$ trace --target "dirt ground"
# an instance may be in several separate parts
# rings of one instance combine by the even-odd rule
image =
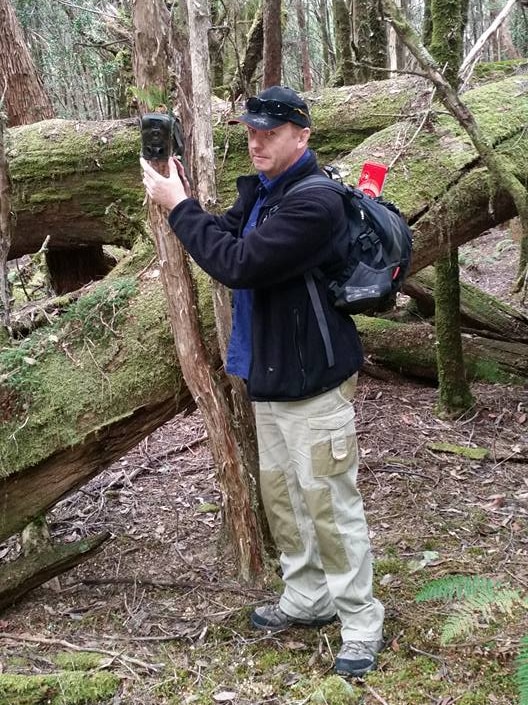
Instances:
[[[413,705],[508,704],[517,702],[511,679],[520,638],[528,633],[526,607],[513,607],[509,615],[481,615],[470,630],[448,646],[440,646],[439,633],[453,608],[436,602],[416,603],[415,594],[429,580],[453,574],[486,576],[505,582],[525,599],[528,591],[528,391],[518,387],[473,385],[476,407],[466,417],[450,422],[434,417],[436,389],[412,380],[388,382],[363,375],[358,388],[356,410],[361,463],[360,484],[368,518],[375,561],[375,591],[386,607],[386,648],[380,656],[379,670],[360,683],[348,701],[324,693],[339,642],[338,624],[317,632],[295,630],[271,636],[253,632],[247,618],[252,607],[277,596],[281,581],[272,560],[266,584],[256,589],[237,581],[232,564],[222,549],[220,496],[200,414],[174,418],[78,492],[62,501],[49,516],[54,537],[65,542],[108,529],[113,537],[96,557],[33,592],[0,616],[0,668],[6,673],[46,674],[57,670],[54,653],[96,650],[103,659],[96,667],[117,672],[122,682],[113,699],[100,702],[127,705],[228,702],[237,705],[358,702]],[[462,250],[463,277],[507,300],[518,251],[505,231],[495,231]],[[456,452],[456,447],[487,450],[486,457],[472,457]],[[0,547],[0,558],[7,558],[19,548],[14,540]],[[453,444],[441,450],[438,443]]]

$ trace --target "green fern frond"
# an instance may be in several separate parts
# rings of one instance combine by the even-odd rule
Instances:
[[[450,643],[459,637],[471,634],[478,623],[477,615],[471,609],[463,609],[461,608],[456,611],[451,613],[447,619],[442,629],[440,636],[440,643],[444,646]]]
[[[512,616],[514,606],[521,603],[522,605],[522,598],[517,590],[506,588],[498,588],[496,587],[492,590],[486,590],[481,593],[471,594],[464,599],[464,603],[472,610],[479,612],[489,620],[493,619],[493,612],[499,611],[500,613]]]
[[[169,93],[165,90],[161,89],[156,86],[151,86],[146,89],[142,89],[136,86],[130,86],[130,92],[133,96],[133,97],[145,104],[150,111],[154,110],[160,106],[165,106],[166,108],[169,104]]]
[[[416,595],[415,600],[419,602],[433,600],[449,601],[455,599],[464,599],[476,594],[489,594],[496,590],[497,586],[491,579],[478,576],[474,576],[452,575],[433,580],[426,584]]]
[[[516,679],[518,689],[520,698],[519,701],[519,705],[528,705],[528,635],[521,639],[521,646],[519,655],[517,660]]]
[[[495,619],[497,612],[513,617],[514,606],[525,604],[525,598],[516,590],[487,578],[483,578],[479,576],[460,576],[456,575],[434,580],[427,584],[418,594],[415,599],[419,601],[431,600],[458,601],[445,623],[440,636],[440,642],[445,645],[462,636],[468,635],[482,622],[490,623]]]

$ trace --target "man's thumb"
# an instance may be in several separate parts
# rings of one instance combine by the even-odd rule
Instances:
[[[170,157],[169,160],[168,164],[169,168],[169,176],[172,177],[178,174],[178,170],[175,161],[174,157]]]

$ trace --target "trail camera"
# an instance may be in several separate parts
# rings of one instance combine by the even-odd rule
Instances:
[[[176,117],[161,113],[147,113],[142,116],[141,121],[141,134],[142,144],[141,155],[147,160],[157,160],[164,161],[168,160],[170,156],[183,156],[183,136],[180,122]]]

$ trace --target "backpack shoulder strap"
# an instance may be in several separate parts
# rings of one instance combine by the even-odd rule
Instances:
[[[341,183],[321,174],[316,174],[314,175],[308,176],[297,182],[286,192],[286,196],[313,188],[318,188],[322,187],[339,193],[342,195],[346,195],[347,191],[346,187]]]

